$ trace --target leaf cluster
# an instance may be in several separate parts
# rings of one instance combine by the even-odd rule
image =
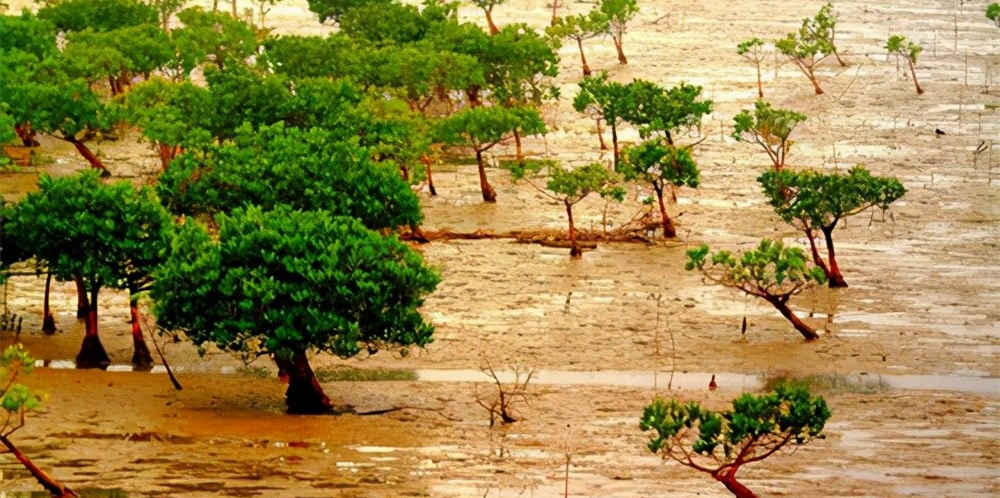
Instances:
[[[652,140],[627,148],[624,152],[623,160],[616,166],[617,171],[622,175],[626,181],[638,181],[652,185],[660,191],[665,185],[670,184],[679,187],[687,186],[693,188],[698,188],[700,181],[700,173],[697,166],[688,149],[675,147],[660,140]]]
[[[545,124],[537,110],[526,107],[515,107],[489,106],[467,108],[437,122],[432,135],[436,141],[451,145],[468,145],[478,152],[485,151],[511,135],[516,130],[524,136],[542,134],[546,132]]]
[[[99,31],[108,31],[120,28],[145,24],[157,25],[159,19],[157,10],[149,5],[138,0],[60,0],[49,2],[38,11],[38,17],[49,21],[61,31],[65,32],[90,30]]]
[[[709,247],[705,245],[687,251],[686,270],[698,270],[711,281],[727,287],[736,288],[748,294],[767,299],[787,299],[810,285],[826,283],[826,276],[821,268],[810,265],[804,252],[798,247],[786,247],[782,241],[773,241],[765,238],[761,240],[757,248],[746,251],[737,256],[726,250],[722,250],[710,253]]]
[[[889,53],[906,58],[911,64],[916,64],[919,55],[923,50],[922,46],[909,40],[905,36],[899,35],[891,35],[886,43],[885,48]]]
[[[780,384],[770,393],[759,395],[745,393],[733,401],[731,410],[715,411],[701,407],[699,403],[657,399],[645,407],[640,422],[640,430],[656,432],[647,446],[650,451],[697,469],[715,475],[727,469],[732,473],[742,465],[765,459],[790,442],[800,446],[822,435],[822,431],[831,413],[824,399],[819,396],[812,396],[806,387]]]
[[[993,2],[987,6],[985,14],[987,18],[991,20],[1000,28],[1000,3]]]
[[[385,237],[364,227],[357,219],[336,216],[326,211],[301,211],[282,205],[268,211],[252,206],[217,216],[218,238],[214,241],[204,227],[188,221],[175,238],[167,262],[158,269],[153,292],[158,320],[165,328],[183,330],[196,345],[212,342],[224,350],[256,354],[271,354],[286,358],[312,348],[349,358],[365,347],[373,351],[393,345],[425,345],[430,342],[433,329],[417,312],[425,297],[439,282],[438,274],[424,265],[420,256],[394,237]]]

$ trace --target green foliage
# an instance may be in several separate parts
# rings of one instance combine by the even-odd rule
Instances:
[[[226,212],[242,206],[257,205],[269,210],[283,205],[302,210],[324,209],[337,216],[353,216],[372,229],[394,228],[402,225],[419,224],[422,218],[418,199],[392,165],[372,162],[369,150],[339,139],[332,131],[316,128],[304,130],[278,124],[255,129],[247,125],[239,128],[231,144],[207,147],[201,154],[187,153],[175,159],[161,177],[157,189],[168,208],[178,213],[209,213]]]
[[[158,322],[167,329],[184,331],[195,344],[213,343],[224,350],[253,354],[271,354],[286,358],[313,348],[345,357],[356,355],[364,347],[373,352],[394,345],[425,345],[431,341],[433,329],[418,312],[425,295],[434,290],[440,277],[422,263],[421,256],[393,237],[382,237],[351,218],[337,217],[325,211],[297,211],[284,205],[268,212],[253,206],[216,217],[219,228],[217,241],[201,226],[188,221],[175,239],[167,262],[158,270],[153,292]]]
[[[549,177],[546,184],[547,194],[551,198],[573,206],[591,194],[595,193],[605,198],[622,201],[626,193],[625,189],[621,186],[621,178],[609,170],[600,163],[592,163],[576,168],[567,168],[555,161],[527,161],[521,162],[513,161],[504,165],[512,171],[515,180],[524,178],[529,174],[544,172]]]
[[[686,186],[697,189],[700,181],[700,173],[688,149],[675,147],[657,140],[651,140],[626,149],[623,158],[616,167],[617,171],[628,181],[637,181],[652,185],[659,193],[668,184],[680,187]]]
[[[23,424],[23,416],[27,412],[36,410],[41,407],[44,397],[41,393],[14,381],[21,376],[30,374],[33,369],[35,361],[21,344],[8,346],[0,355],[0,385],[3,389],[0,393],[0,407],[6,412],[3,437],[7,437]]]
[[[160,20],[160,24],[165,32],[168,28],[168,24],[170,17],[176,13],[186,4],[188,0],[147,0],[147,4],[152,7],[157,11]]]
[[[988,5],[986,9],[986,17],[991,20],[1000,28],[1000,3],[995,2]]]
[[[799,172],[789,171],[768,171],[758,178],[765,195],[778,215],[787,222],[805,219],[814,227],[833,229],[840,219],[857,214],[871,207],[886,208],[905,194],[906,190],[897,178],[874,176],[866,169],[859,165],[854,167],[847,173],[825,173],[808,170]]]
[[[753,37],[755,38],[748,39],[741,42],[737,45],[737,54],[741,55],[752,60],[756,60],[760,59],[761,51],[765,45],[765,41],[759,38]]]
[[[744,110],[734,117],[734,130],[732,137],[739,141],[750,144],[756,144],[763,148],[771,159],[775,168],[780,170],[785,164],[786,156],[793,143],[789,138],[791,134],[799,123],[806,120],[806,115],[794,111],[774,108],[766,101],[758,100],[752,113],[748,110]]]
[[[178,70],[187,75],[202,63],[209,60],[220,68],[230,64],[237,65],[243,63],[256,52],[258,46],[256,30],[250,25],[225,13],[205,11],[198,7],[193,7],[184,10],[177,14],[178,19],[184,24],[183,28],[172,31],[172,36],[179,55]]]
[[[608,30],[608,20],[600,10],[595,9],[586,14],[580,14],[573,16],[556,17],[555,23],[546,29],[546,33],[550,36],[556,39],[569,38],[576,41],[581,41],[605,34]]]
[[[491,98],[500,105],[521,104],[539,105],[545,100],[558,97],[558,87],[550,80],[558,75],[559,58],[549,41],[525,24],[515,23],[506,26],[498,33],[490,37],[483,50],[475,55],[483,66],[486,83],[492,94]]]
[[[11,116],[6,111],[7,106],[4,104],[0,104],[0,145],[13,142],[17,137],[13,127],[17,124]]]
[[[429,28],[430,21],[422,16],[420,12],[415,6],[402,4],[397,2],[387,3],[367,3],[348,10],[339,20],[340,30],[351,38],[377,44],[402,44],[417,41],[424,38]]]
[[[831,414],[823,397],[811,395],[807,388],[779,385],[771,393],[760,395],[745,393],[733,401],[731,410],[714,411],[702,407],[699,403],[657,399],[645,407],[640,422],[640,430],[656,432],[646,447],[651,451],[715,476],[728,475],[731,479],[742,465],[765,459],[788,443],[801,445],[821,436],[823,429]],[[699,463],[685,456],[694,457]]]
[[[808,265],[806,255],[801,249],[794,247],[785,247],[781,241],[772,241],[766,238],[761,241],[756,249],[746,251],[737,257],[725,249],[710,254],[708,245],[703,245],[687,252],[686,270],[700,270],[709,280],[724,286],[738,289],[748,294],[763,298],[786,297],[796,294],[811,284],[823,284],[827,279],[822,269]]]
[[[351,10],[360,7],[370,4],[381,5],[391,4],[394,0],[308,0],[309,10],[317,14],[321,23],[331,19],[338,23],[342,17]]]
[[[516,130],[524,136],[543,134],[547,131],[545,125],[537,111],[531,108],[510,108],[498,106],[466,108],[438,122],[433,133],[435,140],[450,145],[468,145],[478,152],[485,151],[511,135]]]
[[[165,67],[175,59],[175,52],[169,37],[154,25],[138,25],[101,32],[86,30],[69,34],[63,54],[71,75],[84,78],[92,83],[108,77],[133,74],[148,74]]]
[[[54,178],[43,174],[39,179],[39,191],[28,194],[13,209],[4,229],[17,234],[18,244],[31,248],[37,264],[44,265],[58,280],[67,281],[80,277],[86,287],[94,293],[104,286],[139,291],[147,284],[150,271],[158,265],[169,242],[172,225],[168,214],[148,187],[138,190],[125,180],[108,185],[101,182],[97,172],[89,170],[68,177]]]
[[[0,51],[10,51],[17,50],[29,53],[38,58],[43,58],[56,52],[56,30],[53,24],[32,14],[25,10],[20,16],[0,16]]]
[[[889,53],[906,58],[911,64],[916,64],[919,55],[924,48],[918,44],[908,40],[903,35],[892,35],[887,41],[885,48]]]
[[[212,137],[214,110],[211,93],[207,89],[187,81],[174,83],[158,78],[154,78],[135,87],[125,95],[121,102],[124,120],[138,127],[146,139],[157,144],[195,149],[209,142]]]
[[[362,65],[362,56],[368,55],[369,51],[365,50],[354,41],[345,35],[338,33],[324,38],[316,36],[301,36],[287,35],[265,40],[263,44],[264,50],[262,56],[257,60],[267,69],[294,79],[309,77],[326,77],[341,78],[360,74]]]
[[[439,50],[432,42],[421,42],[400,47],[386,47],[372,54],[370,61],[375,70],[369,75],[365,74],[366,82],[379,87],[396,89],[397,94],[419,110],[424,110],[437,97],[474,87],[481,88],[487,84],[484,73],[485,67],[473,56],[448,50]]]
[[[88,29],[99,31],[107,31],[119,28],[147,24],[158,25],[158,13],[156,9],[138,0],[59,0],[49,2],[38,11],[38,16],[51,22],[61,31],[82,31]]]
[[[580,90],[573,100],[573,107],[577,112],[586,113],[595,117],[599,117],[609,124],[613,126],[629,112],[629,89],[624,85],[608,80],[607,72],[602,72],[597,76],[590,76],[586,77],[578,83]]]
[[[820,60],[833,53],[833,47],[827,40],[820,38],[816,38],[804,28],[798,32],[789,33],[785,38],[777,40],[775,44],[776,49],[784,55],[796,61],[800,61],[807,67],[814,67]]]
[[[673,145],[673,135],[678,131],[700,125],[703,116],[712,112],[713,101],[709,100],[700,100],[702,87],[683,83],[668,90],[646,80],[635,80],[625,87],[623,119],[639,127],[640,137],[647,138],[656,133],[661,133],[668,143]]]
[[[835,39],[837,18],[831,2],[827,2],[817,13],[814,17],[803,19],[802,26],[802,33],[808,33],[810,39],[827,44],[829,52],[836,52],[836,43]]]
[[[637,0],[601,0],[598,9],[607,20],[610,34],[620,40],[622,36],[627,30],[627,25],[639,11]]]

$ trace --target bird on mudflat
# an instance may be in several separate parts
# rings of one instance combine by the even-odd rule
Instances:
[[[709,383],[708,388],[710,391],[714,391],[718,388],[718,384],[716,382],[716,378],[715,374],[713,374]]]
[[[938,137],[946,135],[946,132],[945,132],[940,129],[936,128],[935,131],[935,133]]]

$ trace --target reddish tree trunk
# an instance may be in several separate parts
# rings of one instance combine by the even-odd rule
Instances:
[[[807,341],[818,340],[819,336],[814,329],[806,324],[797,317],[792,310],[788,307],[786,302],[778,298],[768,297],[767,299],[786,319],[790,321],[795,329],[802,334]]]
[[[153,365],[153,360],[143,335],[140,324],[140,315],[138,307],[138,300],[134,295],[130,295],[130,306],[131,326],[134,348],[132,363],[138,370],[150,370]]]
[[[101,171],[101,176],[105,177],[110,176],[110,173],[100,159],[81,141],[75,138],[64,139],[72,144],[77,150],[88,162],[92,167]]]
[[[657,195],[658,203],[661,216],[661,220],[664,238],[672,238],[676,237],[676,231],[671,219],[666,212],[663,196],[663,191],[662,187],[654,186],[654,190]]]
[[[400,164],[401,177],[405,180],[403,181],[409,182],[410,178],[409,172],[407,167],[403,164]]]
[[[430,158],[426,156],[422,156],[420,160],[424,163],[426,172],[428,185],[431,196],[436,196],[437,194],[433,181],[432,172],[432,166]]]
[[[91,291],[89,302],[90,303],[86,320],[85,335],[80,351],[76,358],[76,368],[81,369],[97,368],[106,369],[110,364],[110,360],[100,340],[98,333],[98,316],[97,303],[98,291],[95,289]]]
[[[568,232],[571,245],[571,250],[570,255],[574,258],[578,258],[582,256],[582,251],[577,244],[576,239],[576,234],[572,210],[572,205],[568,200],[564,200],[564,203],[568,219]]]
[[[557,13],[557,8],[559,4],[559,0],[552,0],[552,16],[550,22],[550,26],[555,26],[556,23],[558,18]]]
[[[619,63],[623,65],[627,65],[628,61],[623,51],[623,40],[620,38],[613,38],[614,44],[617,51],[618,59]]]
[[[476,150],[476,156],[477,162],[482,195],[484,202],[496,203],[496,193],[492,186],[489,183],[486,176],[484,160],[482,155],[482,151]]]
[[[56,330],[54,319],[50,309],[50,291],[52,276],[51,272],[48,272],[46,279],[43,301],[43,320],[42,331],[47,334],[53,334]]]
[[[180,146],[172,146],[161,143],[158,145],[162,171],[166,171],[172,161],[180,152]]]
[[[825,275],[829,278],[829,270],[826,264],[821,257],[816,246],[814,232],[810,229],[806,229],[805,233],[810,244],[811,251],[813,258],[815,264],[822,269]]]
[[[333,406],[330,400],[325,394],[309,364],[307,356],[304,352],[297,352],[289,359],[283,359],[276,356],[274,359],[279,368],[287,377],[289,386],[286,392],[286,404],[287,412],[291,414],[324,414],[333,412]]]
[[[515,139],[516,151],[516,159],[519,164],[524,164],[524,159],[522,147],[521,138],[519,133],[516,127],[513,131],[513,135]]]
[[[611,127],[612,134],[613,150],[613,164],[616,170],[619,163],[619,152],[617,132],[616,128],[616,124],[617,118],[610,123]]]
[[[724,485],[736,498],[757,498],[757,495],[750,490],[736,479],[733,475],[726,474],[715,478]]]
[[[469,101],[469,106],[475,108],[473,107],[478,107],[482,104],[479,98],[479,87],[471,87],[466,89],[466,94]]]
[[[849,287],[841,273],[835,257],[835,251],[832,236],[832,232],[836,225],[822,228],[825,237],[828,253],[828,260],[829,264],[828,279],[830,288]]]
[[[581,38],[577,38],[576,42],[577,41],[581,59],[583,73],[584,77],[592,75],[591,70],[588,65],[584,52]]]
[[[7,436],[0,436],[0,441],[7,449],[38,482],[44,489],[54,497],[61,498],[79,497],[74,491],[58,482],[37,466],[22,452],[13,444]]]
[[[77,293],[77,319],[85,319],[88,315],[89,309],[89,305],[85,288],[81,279],[78,276],[75,280]]]
[[[912,78],[915,85],[916,91],[918,95],[923,95],[924,91],[919,84],[915,73],[915,69],[914,65],[912,61],[908,61],[911,73]]]
[[[597,135],[598,135],[600,146],[600,150],[604,151],[609,149],[608,148],[604,140],[603,141],[603,136],[601,128],[601,122],[602,120],[599,116],[596,120]]]
[[[22,142],[22,145],[26,147],[36,147],[41,144],[35,139],[36,133],[31,126],[30,123],[22,123],[24,124],[19,124],[14,127],[16,133]]]
[[[495,35],[499,33],[499,30],[492,19],[492,15],[491,14],[492,8],[485,10],[485,14],[488,24],[491,35]]]
[[[111,93],[112,96],[116,96],[118,94],[117,81],[113,76],[108,76],[108,80],[109,86]]]
[[[818,83],[818,81],[814,74],[810,70],[807,74],[810,81],[814,86],[815,94],[818,95],[824,94],[823,90]]]

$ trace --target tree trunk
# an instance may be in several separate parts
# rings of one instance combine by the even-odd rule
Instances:
[[[54,319],[50,309],[50,291],[52,276],[51,272],[47,272],[43,301],[43,320],[42,331],[47,334],[54,334],[56,330]]]
[[[600,150],[604,151],[609,149],[603,139],[602,129],[601,128],[601,124],[602,118],[598,117],[596,120],[596,127],[600,145]]]
[[[496,203],[496,193],[492,186],[489,183],[486,176],[484,161],[482,155],[482,151],[477,150],[476,155],[482,195],[484,202]]]
[[[89,305],[86,292],[81,278],[77,277],[75,280],[76,285],[78,302],[77,303],[77,319],[83,319],[87,318],[89,310]]]
[[[552,0],[552,16],[550,22],[550,26],[555,26],[556,23],[558,18],[557,13],[557,8],[559,4],[559,0]]]
[[[757,495],[750,490],[736,479],[733,475],[723,475],[715,478],[720,482],[737,498],[757,498]]]
[[[908,61],[911,73],[912,78],[915,85],[916,91],[918,95],[923,95],[924,91],[919,84],[915,73],[915,69],[914,65],[912,61]]]
[[[524,165],[524,158],[522,148],[522,144],[520,135],[516,127],[513,131],[513,135],[515,139],[516,151],[516,159],[519,164]]]
[[[495,35],[499,33],[499,30],[492,20],[492,16],[491,14],[492,8],[484,10],[488,24],[491,35]]]
[[[839,65],[843,67],[847,67],[848,65],[840,56],[838,51],[834,48],[833,49],[833,53]]]
[[[138,307],[138,298],[130,292],[130,307],[131,325],[134,347],[133,357],[131,361],[137,370],[147,371],[151,369],[153,365],[153,360],[143,335],[140,324],[140,315]]]
[[[756,65],[757,71],[757,82],[759,98],[764,98],[764,95],[762,87],[762,80],[760,64],[759,61]]]
[[[815,236],[812,229],[805,229],[805,233],[809,241],[812,255],[815,264],[822,269],[829,280],[829,269],[819,254],[815,241]]]
[[[437,194],[433,181],[432,172],[432,167],[430,158],[426,156],[422,156],[420,160],[424,163],[430,195],[435,197]]]
[[[671,219],[666,212],[663,196],[663,191],[662,187],[656,186],[654,184],[654,190],[657,195],[658,203],[661,216],[661,220],[664,238],[676,238],[676,231]]]
[[[482,104],[479,98],[479,88],[474,86],[466,89],[466,94],[469,101],[469,107],[478,107]]]
[[[623,41],[621,37],[613,38],[614,44],[617,51],[618,59],[619,63],[623,65],[627,65],[628,61],[623,51],[622,45]]]
[[[218,11],[218,1],[220,0],[213,0],[213,4],[212,11],[214,13]]]
[[[578,258],[582,256],[582,251],[577,244],[572,209],[572,205],[568,200],[564,200],[564,203],[568,219],[568,233],[571,246],[570,256],[574,258]]]
[[[231,5],[232,15],[233,17],[238,19],[237,0],[231,0]]]
[[[0,441],[7,449],[38,482],[44,489],[54,497],[61,498],[79,497],[74,491],[58,482],[37,466],[22,452],[17,448],[7,436],[0,436]]]
[[[180,146],[172,146],[161,143],[158,145],[162,171],[166,171],[172,161],[180,152]]]
[[[309,364],[307,356],[304,352],[297,352],[289,359],[283,359],[275,356],[274,360],[280,371],[287,375],[289,385],[286,394],[286,406],[288,414],[327,414],[333,412],[333,406],[330,400],[325,394]]]
[[[112,176],[100,159],[81,141],[72,136],[72,138],[64,139],[72,144],[77,150],[88,162],[90,166],[101,171],[101,176],[104,177]]]
[[[112,96],[116,96],[119,92],[118,93],[117,83],[116,79],[112,76],[108,76],[108,81],[111,93]]]
[[[581,59],[582,65],[583,75],[586,77],[592,74],[585,57],[581,38],[577,38],[576,42],[577,41]]]
[[[825,237],[828,253],[829,270],[828,275],[829,288],[842,288],[848,286],[841,273],[835,257],[835,251],[832,236],[832,232],[835,227],[835,222],[834,225],[822,228]]]
[[[815,94],[820,95],[824,93],[821,87],[819,86],[818,81],[814,74],[810,70],[807,74],[810,81],[814,86]]]
[[[613,164],[616,171],[619,163],[619,152],[617,132],[616,128],[616,124],[617,118],[610,123],[611,127],[612,134],[613,150]]]
[[[410,176],[408,169],[405,164],[400,164],[399,166],[401,173],[401,178],[409,184]]]
[[[91,291],[90,300],[90,305],[86,319],[85,336],[81,348],[76,358],[76,367],[79,369],[88,369],[95,368],[106,369],[110,364],[110,360],[100,340],[98,333],[98,307],[97,302],[98,291],[95,289]]]
[[[22,123],[24,124],[19,124],[14,127],[16,133],[22,142],[22,145],[26,147],[36,147],[41,144],[35,139],[36,133],[31,127],[30,123]]]
[[[813,328],[801,321],[787,305],[787,303],[777,298],[770,297],[766,298],[786,319],[790,321],[795,329],[802,334],[806,341],[811,341],[819,339],[819,336]]]

